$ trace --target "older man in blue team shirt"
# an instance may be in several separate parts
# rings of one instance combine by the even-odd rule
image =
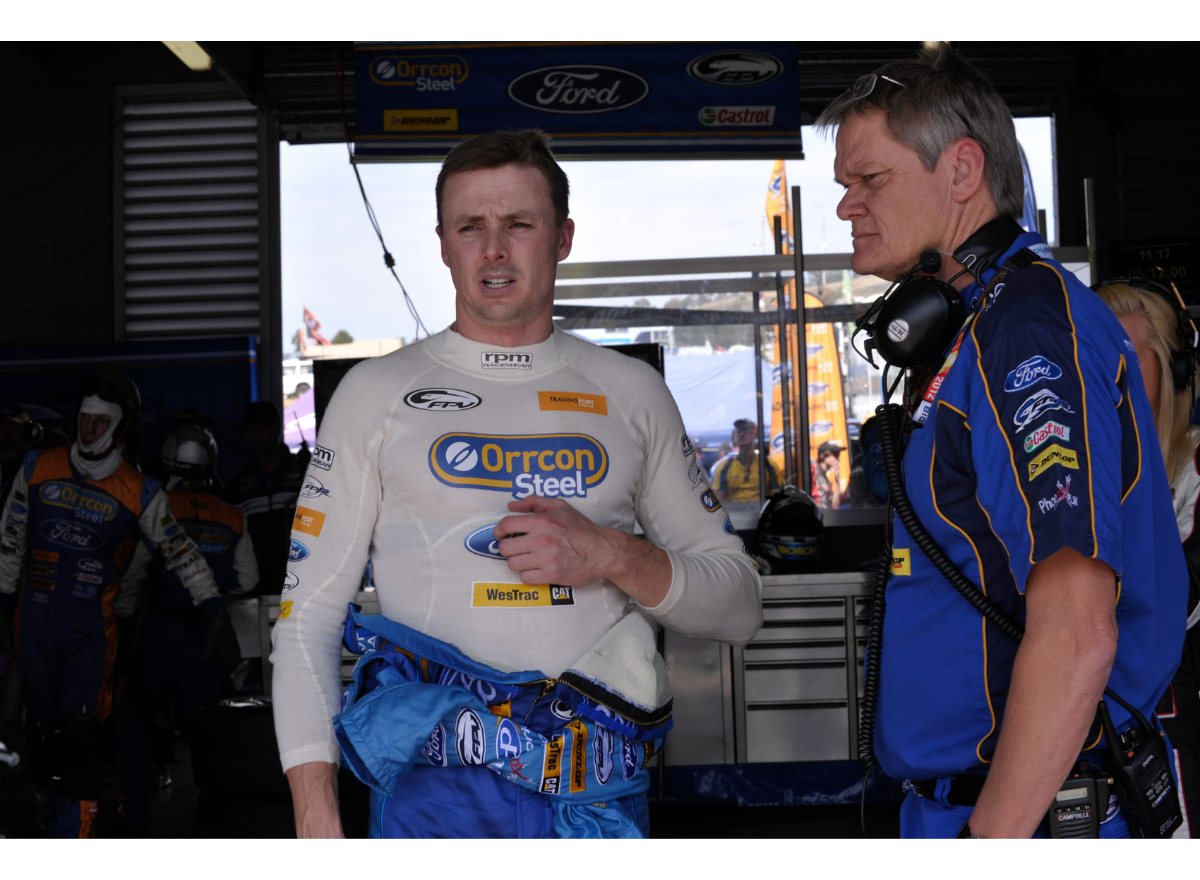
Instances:
[[[852,223],[854,271],[894,279],[905,273],[928,247],[943,252],[943,281],[964,267],[949,255],[976,248],[976,277],[965,273],[956,281],[969,315],[935,379],[917,390],[902,468],[907,492],[923,526],[966,577],[1026,629],[1020,647],[988,622],[937,571],[897,519],[883,635],[876,754],[887,775],[916,782],[902,809],[903,836],[1029,837],[1036,834],[1056,793],[1080,757],[1105,766],[1095,711],[1106,684],[1149,717],[1179,661],[1187,584],[1168,485],[1133,347],[1106,306],[1053,259],[1042,237],[1019,228],[1023,185],[1014,125],[1000,97],[982,75],[942,44],[914,61],[891,63],[860,82],[822,114],[817,126],[837,127],[835,177],[847,188],[838,215]],[[1111,806],[1100,836],[1127,835],[1125,817]],[[1016,255],[1018,268],[992,284],[999,267]],[[1129,724],[1128,712],[1111,705],[1118,730]]]

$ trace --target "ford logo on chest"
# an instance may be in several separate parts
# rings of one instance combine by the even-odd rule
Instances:
[[[524,73],[510,82],[508,92],[510,98],[523,106],[552,113],[571,114],[587,114],[609,112],[627,108],[644,100],[650,93],[649,84],[641,76],[622,69],[596,65],[569,64],[542,68]]]

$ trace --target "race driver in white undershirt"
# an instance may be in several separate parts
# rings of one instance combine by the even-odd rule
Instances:
[[[293,796],[298,837],[342,837],[336,790],[338,747],[330,719],[340,706],[340,646],[347,603],[353,600],[369,553],[383,616],[458,647],[473,660],[507,672],[536,669],[556,677],[626,618],[629,598],[659,622],[684,635],[745,643],[762,620],[759,578],[700,469],[673,400],[660,376],[646,365],[553,329],[552,314],[556,265],[570,254],[575,223],[567,217],[567,181],[539,131],[496,132],[464,142],[447,157],[437,183],[439,238],[456,290],[456,321],[447,331],[355,368],[340,385],[326,413],[297,511],[288,578],[272,655],[276,731]],[[489,832],[463,818],[474,812],[521,836],[550,836],[549,808],[480,767],[417,767],[393,800],[404,802],[398,834],[483,836]],[[654,686],[658,661],[633,653],[606,658],[611,676]],[[633,537],[635,518],[649,540]]]

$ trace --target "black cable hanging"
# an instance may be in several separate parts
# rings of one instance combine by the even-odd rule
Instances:
[[[79,164],[98,146],[106,140],[117,127],[128,117],[125,113],[115,119],[108,129],[71,162],[61,169],[57,175],[27,189],[12,193],[0,195],[0,201],[23,197],[38,191],[58,181]]]
[[[340,109],[346,147],[368,217],[375,233],[381,244],[385,264],[399,285],[405,303],[416,324],[414,339],[419,339],[422,330],[427,337],[431,335],[423,323],[416,308],[394,268],[395,260],[386,245],[373,208],[366,194],[357,165],[353,162],[344,97],[344,86],[338,59],[336,42],[332,42],[333,49],[335,72],[337,78]]]

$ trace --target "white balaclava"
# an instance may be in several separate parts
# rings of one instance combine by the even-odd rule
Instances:
[[[98,438],[90,443],[84,443],[78,435],[71,449],[70,458],[76,469],[93,479],[101,478],[115,471],[121,460],[118,450],[112,447],[112,441],[124,414],[119,404],[106,401],[94,394],[83,397],[79,410],[80,414],[103,415],[110,417],[110,424],[107,430]]]

